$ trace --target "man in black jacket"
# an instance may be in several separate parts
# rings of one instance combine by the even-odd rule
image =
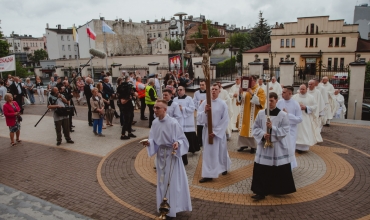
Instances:
[[[84,94],[86,98],[86,100],[88,107],[88,122],[89,126],[93,126],[92,121],[92,114],[91,109],[90,98],[92,97],[92,93],[91,90],[93,87],[93,82],[91,78],[87,77],[86,76],[84,90]]]
[[[69,117],[70,132],[74,132],[73,127],[75,127],[72,122],[72,116],[74,116],[74,111],[75,111],[73,99],[72,89],[67,79],[63,81],[64,89],[63,93],[62,93],[68,102],[69,107],[72,108],[71,111],[71,112],[68,117]]]
[[[132,132],[132,125],[134,109],[134,106],[132,102],[132,96],[136,94],[135,93],[133,85],[128,83],[128,78],[126,75],[123,82],[121,83],[117,89],[118,96],[118,100],[120,103],[119,108],[120,106],[121,116],[123,115],[124,121],[122,128],[121,136],[120,139],[122,140],[126,140],[131,138],[131,137],[135,138],[136,137]],[[126,134],[127,131],[127,136]]]
[[[118,118],[120,117],[116,111],[114,101],[112,98],[114,97],[115,93],[113,88],[109,82],[109,78],[108,77],[104,77],[102,82],[103,88],[103,93],[107,95],[110,99],[110,107],[115,110],[114,113],[116,118]]]
[[[10,85],[9,89],[11,94],[12,94],[14,99],[17,103],[21,109],[20,113],[23,114],[23,109],[24,111],[23,104],[23,97],[24,97],[26,93],[24,88],[23,88],[21,83],[18,77],[14,77],[14,82]]]

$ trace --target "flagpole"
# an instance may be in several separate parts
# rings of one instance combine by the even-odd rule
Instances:
[[[108,54],[107,47],[106,39],[105,32],[103,32],[104,38],[105,52],[106,50],[107,56],[105,57],[106,65],[106,72],[108,72],[108,68],[107,65],[108,67],[107,62],[107,58]]]
[[[79,46],[78,42],[76,42],[77,50],[77,54],[76,59],[77,57],[76,61],[77,59],[77,75],[80,71],[79,70]]]
[[[94,74],[93,65],[93,61],[91,58],[91,76],[93,80],[94,78]],[[91,49],[91,46],[90,37],[87,35],[89,42],[89,49]]]

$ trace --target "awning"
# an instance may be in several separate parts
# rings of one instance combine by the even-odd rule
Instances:
[[[301,57],[304,58],[318,58],[321,56],[318,54],[301,54]]]

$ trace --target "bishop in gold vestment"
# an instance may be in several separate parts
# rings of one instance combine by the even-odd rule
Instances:
[[[265,108],[266,100],[266,95],[263,88],[259,86],[259,84],[255,82],[258,78],[258,76],[250,76],[251,83],[251,87],[246,91],[239,91],[239,98],[238,102],[241,106],[239,118],[239,135],[238,140],[239,152],[243,151],[245,148],[250,147],[251,149],[251,153],[254,153],[257,145],[255,140],[252,134],[252,128],[256,117],[259,111]]]

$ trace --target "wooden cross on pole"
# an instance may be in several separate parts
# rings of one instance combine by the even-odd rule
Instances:
[[[205,77],[206,87],[206,93],[207,103],[210,107],[211,105],[211,101],[210,80],[210,61],[209,56],[210,58],[210,53],[214,46],[217,42],[225,42],[225,38],[223,37],[212,38],[208,38],[209,31],[208,31],[206,23],[203,23],[201,32],[203,37],[198,39],[195,39],[187,40],[187,44],[196,44],[197,47],[202,50],[203,54],[202,55],[203,58],[202,63],[203,72]],[[212,118],[212,112],[207,113],[208,125],[208,135],[212,133],[213,133]],[[209,136],[209,144],[213,144],[213,138]],[[204,45],[204,49],[200,48],[199,43],[201,43]],[[213,43],[213,44],[210,49],[209,47],[209,43]]]

